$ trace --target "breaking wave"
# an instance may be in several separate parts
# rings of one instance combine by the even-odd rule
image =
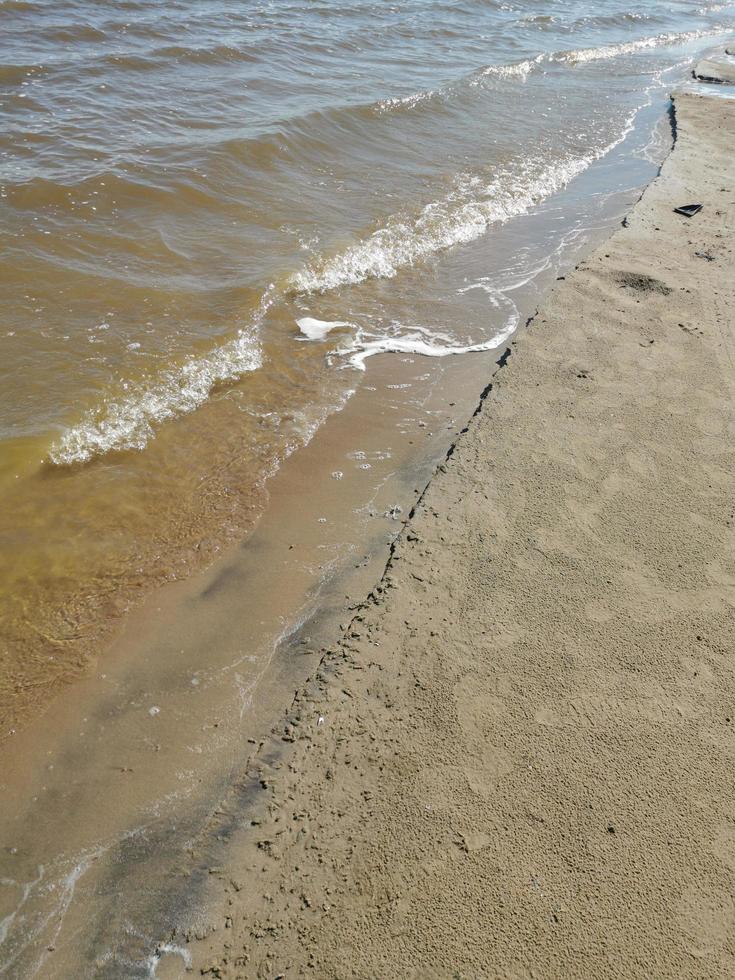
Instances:
[[[233,380],[259,368],[263,362],[255,328],[242,331],[232,340],[203,357],[192,357],[179,368],[166,371],[151,386],[131,385],[124,397],[106,403],[98,409],[92,410],[76,425],[66,430],[48,452],[50,461],[62,465],[87,462],[97,456],[113,451],[143,449],[160,423],[193,411],[205,402],[215,386]]]
[[[629,132],[633,121],[631,116],[619,138],[599,149],[578,157],[569,156],[550,165],[540,158],[529,161],[521,175],[505,174],[495,180],[477,197],[469,197],[460,186],[444,199],[427,205],[417,219],[395,216],[364,240],[333,256],[320,257],[291,277],[287,288],[296,293],[324,292],[345,285],[353,285],[371,278],[392,278],[400,268],[410,266],[432,254],[457,244],[466,243],[484,234],[490,225],[525,213],[536,204],[555,193],[621,142]],[[509,65],[491,65],[474,74],[469,84],[478,85],[483,76],[524,79],[540,65],[549,64],[571,65],[606,60],[652,48],[680,44],[723,32],[718,29],[662,34],[612,45],[547,53]],[[381,103],[380,108],[415,106],[440,94],[435,90]]]
[[[320,293],[346,285],[354,285],[371,278],[393,278],[398,271],[442,250],[477,239],[493,225],[527,213],[531,208],[557,192],[622,141],[632,127],[634,116],[630,116],[622,133],[616,140],[586,155],[566,157],[550,165],[541,157],[527,161],[521,174],[502,173],[483,188],[478,178],[460,178],[455,183],[455,188],[445,199],[427,204],[416,219],[396,215],[366,239],[335,255],[317,259],[290,278],[288,288],[295,293]]]
[[[545,56],[543,60],[561,63],[582,63],[600,60],[605,60],[653,48],[682,44],[721,32],[708,30],[661,34],[649,37],[611,45],[566,51]]]
[[[448,195],[425,205],[418,214],[396,213],[366,238],[334,254],[319,254],[285,281],[286,294],[317,294],[373,279],[390,278],[441,251],[479,238],[493,225],[523,215],[560,190],[623,140],[632,128],[635,112],[623,125],[617,139],[577,155],[571,153],[551,161],[541,150],[514,170],[502,170],[490,182],[476,175],[458,175]],[[217,385],[232,381],[261,366],[258,326],[280,294],[270,286],[250,327],[205,356],[191,356],[181,365],[169,369],[150,382],[124,385],[122,394],[87,412],[80,422],[65,430],[52,445],[47,458],[62,465],[85,462],[111,451],[144,448],[160,423],[191,412],[203,404]],[[395,108],[411,109],[436,98],[444,98],[459,87],[476,86],[486,77],[522,81],[544,65],[572,65],[615,58],[647,49],[678,44],[722,33],[722,28],[675,33],[667,33],[604,46],[543,53],[513,64],[487,66],[446,87],[375,104],[372,108],[389,112]],[[418,334],[389,339],[372,338],[348,356],[354,366],[362,369],[366,358],[383,350],[435,356],[490,349],[502,342],[502,338],[463,348],[431,341]],[[316,339],[328,328],[323,322],[306,319],[301,325],[302,335]],[[17,76],[25,75],[33,66],[13,66]]]
[[[654,48],[682,44],[708,36],[714,36],[723,33],[722,29],[659,34],[635,40],[608,45],[538,54],[535,58],[505,65],[490,65],[480,71],[478,76],[496,76],[501,78],[526,77],[536,68],[545,64],[579,64],[596,61],[602,61]],[[478,84],[478,77],[471,84]]]

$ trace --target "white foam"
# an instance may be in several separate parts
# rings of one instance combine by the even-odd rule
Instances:
[[[545,63],[573,64],[609,59],[643,50],[680,44],[706,37],[730,32],[723,26],[711,29],[659,34],[635,40],[593,48],[541,53],[534,57],[513,63],[490,65],[472,74],[469,79],[469,85],[474,88],[482,83],[482,78],[489,76],[504,79],[518,78],[525,81],[532,72]],[[453,82],[441,88],[416,92],[407,96],[384,99],[376,104],[377,112],[386,112],[398,108],[413,108],[426,101],[449,95],[461,87],[461,82]],[[729,3],[717,3],[707,7],[699,8],[698,13],[703,14],[729,9],[735,5],[734,1]]]
[[[0,961],[0,974],[6,975],[25,953],[34,958],[35,962],[24,967],[23,976],[28,978],[47,975],[40,972],[61,931],[64,919],[73,901],[77,884],[97,859],[108,850],[108,845],[100,844],[77,855],[56,880],[48,880],[48,870],[39,865],[36,879],[22,885],[22,894],[16,909],[1,922],[0,940],[8,945],[6,958]],[[32,904],[42,893],[49,898],[39,909]],[[12,928],[20,912],[15,933]],[[137,831],[132,831],[124,836],[131,836]],[[37,955],[41,945],[44,949]]]
[[[491,65],[482,70],[482,74],[486,76],[496,76],[502,78],[511,78],[516,77],[527,78],[530,73],[534,68],[538,64],[544,59],[542,54],[533,59],[505,65]],[[478,84],[476,81],[471,84]]]
[[[180,369],[167,371],[148,387],[135,385],[127,396],[110,402],[88,412],[81,422],[65,431],[49,450],[49,459],[56,464],[69,464],[88,461],[98,455],[121,450],[142,450],[154,433],[154,427],[163,422],[193,411],[206,401],[215,385],[235,379],[261,366],[261,354],[256,338],[248,331],[243,331],[233,340],[205,356],[189,358]]]
[[[354,346],[336,352],[347,357],[348,363],[359,370],[366,371],[365,361],[370,357],[383,353],[403,353],[436,358],[497,349],[504,343],[517,327],[519,317],[515,314],[510,317],[502,330],[489,340],[476,344],[460,345],[449,343],[440,343],[443,337],[422,328],[418,328],[399,336],[388,336],[372,338],[365,338],[358,334]]]
[[[323,340],[333,330],[340,327],[348,327],[352,325],[344,321],[324,321],[310,317],[302,317],[296,321],[302,334],[309,340],[316,341]]]
[[[480,71],[480,76],[473,79],[470,84],[474,86],[479,85],[481,76],[493,76],[501,78],[510,78],[519,77],[525,80],[532,71],[543,64],[576,64],[610,59],[648,49],[682,44],[705,37],[728,33],[723,29],[717,29],[661,34],[626,42],[592,48],[542,53],[533,58],[510,64],[490,65]],[[716,10],[735,5],[733,3],[710,8]]]
[[[384,99],[377,103],[377,111],[382,112],[389,111],[396,108],[413,108],[418,105],[433,98],[438,93],[434,90],[423,90],[403,97],[395,97]]]
[[[558,191],[619,143],[630,130],[630,120],[618,139],[581,157],[568,156],[550,164],[542,156],[527,160],[519,173],[505,172],[483,187],[476,177],[456,179],[454,191],[441,200],[427,204],[416,219],[396,215],[366,239],[335,255],[319,258],[292,277],[288,285],[292,291],[303,293],[324,292],[346,285],[358,284],[371,278],[393,278],[401,268],[412,266],[425,257],[458,244],[467,243],[483,235],[493,223],[503,223],[514,217],[527,213],[536,205]]]
[[[274,300],[274,289],[270,286],[264,294],[250,327],[240,330],[233,339],[203,356],[189,356],[181,366],[167,370],[149,384],[124,384],[125,396],[106,402],[87,412],[80,422],[65,431],[49,450],[49,461],[59,465],[87,462],[96,456],[119,450],[142,450],[153,435],[158,424],[193,411],[206,401],[215,385],[234,380],[261,367],[262,360],[257,328]]]
[[[593,48],[573,50],[565,52],[561,52],[546,56],[544,60],[565,63],[582,63],[599,60],[605,60],[651,48],[681,44],[704,37],[721,33],[719,30],[700,30],[696,31],[662,34],[627,42]]]
[[[181,959],[185,970],[188,972],[192,969],[192,957],[190,952],[184,947],[176,945],[170,942],[161,942],[156,945],[155,952],[149,955],[145,962],[145,968],[147,969],[150,980],[156,980],[158,975],[157,970],[161,960],[165,956],[175,956]]]

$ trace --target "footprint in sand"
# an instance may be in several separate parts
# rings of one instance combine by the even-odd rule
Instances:
[[[495,678],[482,678],[470,673],[455,684],[453,693],[459,724],[468,741],[483,740],[487,733],[496,723],[505,710],[505,701],[488,690],[497,684]]]
[[[608,622],[613,618],[614,614],[606,605],[596,600],[591,600],[586,603],[584,608],[585,614],[590,621],[595,623],[602,624]]]
[[[692,956],[700,959],[719,952],[727,943],[735,925],[735,904],[730,894],[724,891],[705,891],[695,886],[690,886],[683,894],[678,904],[677,917],[681,929],[685,937],[685,947]]]
[[[534,718],[536,723],[544,726],[556,728],[561,727],[562,723],[561,719],[556,711],[547,706],[543,706],[536,711]]]
[[[490,798],[494,795],[497,782],[512,772],[515,766],[511,756],[505,749],[491,745],[487,745],[478,758],[469,761],[464,768],[464,773],[473,792],[485,798]]]
[[[711,850],[715,857],[732,870],[735,871],[735,824],[723,824],[717,832],[711,846]]]

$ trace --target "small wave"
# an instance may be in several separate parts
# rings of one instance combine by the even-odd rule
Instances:
[[[700,30],[696,31],[662,34],[621,43],[594,48],[580,49],[560,52],[545,56],[544,60],[562,63],[582,63],[600,60],[606,60],[628,54],[652,48],[682,44],[721,32],[717,30]]]
[[[479,76],[497,76],[502,78],[525,77],[534,69],[545,64],[574,64],[605,60],[649,49],[687,43],[694,40],[723,33],[723,29],[713,29],[655,35],[631,41],[591,48],[551,52],[539,54],[535,58],[504,65],[490,65],[480,70]],[[477,84],[476,78],[471,84]]]
[[[0,64],[0,85],[16,85],[21,84],[29,78],[37,76],[46,70],[44,66],[39,64]]]
[[[541,24],[545,25],[555,23],[558,18],[553,15],[528,15],[520,18],[519,23],[522,24]]]
[[[59,215],[64,211],[75,212],[86,202],[92,202],[100,215],[113,212],[122,207],[164,207],[171,213],[194,207],[204,207],[210,212],[227,207],[227,202],[219,199],[213,189],[203,184],[199,186],[185,176],[165,184],[155,172],[144,164],[129,164],[125,172],[104,168],[96,169],[94,173],[72,182],[65,182],[38,176],[19,183],[7,183],[6,188],[7,198],[16,209],[36,211],[41,208],[54,208]]]
[[[119,68],[132,71],[156,71],[160,70],[160,63],[153,58],[149,58],[139,55],[130,53],[120,54],[115,53],[106,55],[100,58],[100,64],[104,70],[109,67]]]
[[[383,100],[372,107],[381,112],[417,107],[427,102],[449,97],[454,93],[460,92],[464,86],[477,87],[487,77],[502,79],[526,79],[532,72],[545,64],[576,64],[606,60],[654,48],[686,43],[701,38],[728,33],[725,28],[717,27],[709,29],[655,35],[631,41],[602,46],[596,48],[576,49],[540,53],[534,57],[506,64],[491,64],[473,71],[470,75],[437,89],[420,91],[403,97],[396,97]],[[722,9],[735,5],[734,1],[729,4],[723,4]],[[637,19],[638,15],[629,15]]]
[[[26,0],[0,0],[0,12],[37,12],[42,9],[40,5]]]
[[[483,76],[496,76],[502,78],[525,77],[543,60],[543,56],[539,54],[536,58],[506,65],[491,65],[481,71]],[[477,84],[474,79],[472,84]]]
[[[578,157],[570,156],[548,166],[543,158],[528,161],[520,174],[505,173],[497,177],[475,199],[471,195],[476,192],[477,178],[468,178],[457,182],[455,191],[442,200],[426,205],[417,219],[397,215],[366,239],[335,255],[323,258],[302,269],[289,280],[288,287],[294,293],[321,293],[341,286],[357,284],[372,278],[392,278],[401,269],[442,250],[477,239],[494,223],[502,223],[527,212],[533,207],[562,188],[620,142],[629,131],[632,116],[621,137],[600,149]]]
[[[421,104],[432,100],[438,93],[434,90],[425,90],[402,97],[396,97],[384,99],[377,103],[376,107],[377,111],[382,112],[393,110],[399,108],[406,108],[411,109]]]
[[[88,412],[81,422],[65,431],[49,450],[49,458],[52,463],[63,465],[88,462],[95,457],[114,451],[143,449],[154,433],[154,428],[161,423],[193,411],[204,403],[217,385],[231,381],[259,368],[263,362],[257,335],[257,326],[273,301],[271,291],[266,291],[252,328],[241,330],[235,338],[202,357],[191,357],[179,368],[167,371],[149,386],[131,385],[125,396]]]
[[[580,16],[571,20],[567,25],[572,34],[577,31],[590,30],[605,32],[616,29],[623,25],[632,23],[638,25],[644,22],[653,22],[660,23],[660,19],[653,13],[612,11],[604,13],[600,12]]]
[[[45,35],[49,40],[64,43],[73,43],[79,41],[107,41],[107,36],[104,31],[89,24],[83,23],[72,25],[58,26],[47,31]]]
[[[194,48],[182,45],[171,45],[155,49],[149,54],[153,59],[164,58],[190,62],[196,62],[206,64],[218,64],[232,61],[241,62],[251,62],[256,60],[256,56],[253,52],[246,49],[224,44],[211,47]]]

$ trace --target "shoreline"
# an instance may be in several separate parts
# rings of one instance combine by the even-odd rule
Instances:
[[[252,401],[256,415],[263,403],[262,382],[253,376],[219,395],[195,413],[165,426],[142,455],[130,452],[65,471],[49,469],[16,485],[13,492],[24,501],[20,524],[27,527],[27,541],[8,570],[0,612],[5,643],[0,650],[4,670],[0,683],[0,743],[11,730],[19,731],[51,702],[108,665],[107,653],[129,621],[141,620],[143,607],[157,606],[156,596],[170,591],[170,583],[207,575],[207,569],[251,535],[267,505],[270,465],[284,456],[277,446],[296,437],[278,432],[269,463],[255,451],[251,465],[247,432],[238,434],[243,408]],[[619,203],[609,209],[596,198],[604,196],[604,176],[618,198],[625,199],[624,185],[643,186],[665,149],[653,139],[655,111],[662,97],[656,84],[642,93],[636,132],[606,158],[595,163],[561,192],[531,208],[529,214],[494,229],[488,240],[457,246],[442,258],[443,266],[456,268],[459,279],[445,272],[447,286],[473,281],[473,275],[499,275],[498,286],[508,280],[503,256],[526,255],[518,267],[533,275],[535,261],[545,257],[558,264],[557,245],[575,253],[577,233],[585,234],[584,219],[589,217],[593,242]],[[466,314],[479,315],[488,331],[477,335],[481,340],[496,329],[495,317],[481,284],[475,293],[465,292],[459,310],[449,291],[444,316],[463,322]],[[218,452],[208,462],[193,451],[185,476],[171,482],[177,487],[178,505],[165,488],[188,444],[199,445],[206,435]],[[46,528],[33,515],[48,513],[41,503],[44,494],[52,495],[79,526],[70,532],[64,525]],[[118,472],[137,492],[105,503],[107,490],[114,491]],[[323,356],[331,348],[298,343],[295,355]],[[515,286],[499,295],[512,311]],[[118,521],[118,505],[129,510],[132,523]],[[617,173],[606,171],[606,161],[615,157],[621,169]],[[291,346],[293,324],[280,324]],[[374,365],[378,385],[389,372]],[[338,316],[338,310],[315,309],[319,315]],[[325,397],[324,409],[342,404]],[[288,399],[283,411],[288,418],[294,399]],[[415,309],[418,323],[429,310]],[[61,565],[51,558],[62,547]],[[312,391],[308,398],[319,404],[320,395]],[[587,197],[588,213],[577,207]],[[477,390],[482,385],[482,371],[477,371]],[[548,224],[538,214],[548,208]],[[430,283],[433,274],[430,263],[425,272]],[[94,534],[98,524],[105,529],[101,536]],[[10,516],[17,507],[9,500]],[[577,228],[569,215],[578,216]]]
[[[729,773],[735,680],[726,656],[733,625],[731,441],[735,376],[732,348],[733,256],[726,231],[735,189],[727,164],[734,105],[692,90],[675,96],[676,147],[621,229],[556,288],[513,348],[523,355],[511,357],[421,496],[391,554],[386,571],[240,782],[220,861],[193,929],[173,937],[200,972],[223,977],[288,976],[614,976],[728,976],[735,951],[735,911],[727,876],[735,861]],[[691,195],[706,203],[698,224],[671,213]]]
[[[166,934],[189,908],[189,883],[181,894],[180,851],[202,834],[217,801],[228,793],[244,762],[279,719],[295,688],[305,681],[321,648],[339,634],[346,604],[361,597],[380,575],[387,548],[445,446],[447,426],[456,413],[469,414],[478,375],[483,377],[491,355],[475,355],[448,363],[434,362],[438,374],[425,408],[425,426],[409,433],[418,450],[414,459],[391,458],[355,474],[374,474],[375,492],[369,495],[375,515],[353,513],[357,500],[349,471],[337,482],[330,475],[354,446],[356,419],[366,402],[358,394],[345,411],[332,417],[307,450],[293,455],[271,481],[271,504],[255,532],[205,572],[152,597],[128,626],[93,674],[67,691],[34,725],[18,732],[4,758],[0,785],[9,803],[0,822],[0,835],[9,845],[2,862],[2,878],[29,886],[23,930],[11,929],[2,950],[3,966],[17,953],[19,975],[63,975],[93,966],[101,949],[117,951],[125,962],[146,962],[154,935]],[[403,401],[398,398],[360,445],[379,450],[402,416]],[[422,361],[411,368],[389,357],[369,380],[397,384],[426,371]],[[447,406],[449,378],[467,393]],[[59,907],[68,878],[74,878],[73,902]],[[398,503],[403,510],[395,519],[384,516]],[[11,901],[13,889],[0,889],[0,899]]]
[[[234,754],[231,761],[227,763],[228,777],[223,783],[220,779],[208,786],[202,797],[209,794],[209,808],[214,812],[209,816],[200,808],[193,813],[182,814],[181,825],[191,828],[192,852],[182,859],[185,863],[190,860],[195,864],[191,871],[191,877],[171,881],[166,876],[169,869],[166,868],[158,881],[154,870],[143,883],[147,887],[149,879],[154,883],[155,889],[161,896],[167,896],[176,912],[176,921],[191,921],[193,924],[190,930],[179,929],[179,939],[182,931],[188,931],[189,940],[200,939],[201,946],[191,946],[195,958],[199,958],[205,949],[208,956],[210,949],[213,956],[221,958],[221,949],[208,946],[207,937],[211,929],[216,928],[218,913],[215,910],[219,907],[222,897],[219,893],[221,872],[217,870],[224,866],[223,847],[227,848],[231,841],[235,847],[241,830],[240,821],[243,814],[252,814],[253,807],[259,807],[262,790],[263,774],[259,771],[262,761],[267,758],[273,763],[279,765],[280,753],[272,754],[273,740],[259,738],[265,730],[271,727],[273,717],[281,718],[283,699],[279,703],[277,697],[266,691],[263,703],[258,705],[252,725],[249,724],[240,733],[239,753]],[[317,638],[323,639],[324,643],[332,647],[334,635],[341,631],[340,620],[344,621],[345,602],[341,594],[343,580],[338,576],[326,594],[328,597],[327,617],[322,630],[315,623],[314,618],[309,617],[302,627],[282,637],[277,649],[275,648],[271,668],[270,686],[277,689],[279,684],[288,686],[299,674],[294,675],[294,666],[297,665],[298,672],[313,672],[313,660],[307,661],[306,667],[303,655],[306,648],[319,648]],[[224,582],[225,591],[237,584],[237,575],[228,584],[227,580],[230,574],[222,562],[217,563],[217,568],[197,577],[197,583],[188,599],[186,598],[188,585],[184,583],[175,588],[179,595],[179,609],[185,609],[193,596],[201,590],[203,592],[213,586],[215,592],[220,591]],[[162,621],[156,621],[155,610],[156,598],[150,602],[147,615],[144,609],[142,620],[152,627],[153,633],[143,634],[144,642],[142,648],[154,652],[161,635],[171,626],[179,627],[180,634],[182,625],[176,622],[177,602],[175,600],[171,607],[166,609]],[[189,943],[179,943],[176,937],[166,944],[172,950],[176,949],[176,952],[157,954],[154,976],[169,976],[169,970],[172,976],[179,976],[178,970],[190,954]],[[356,580],[347,590],[353,595],[364,595],[364,589],[376,578],[383,560],[380,556],[386,541],[372,550],[372,564],[362,572],[352,577]],[[114,872],[111,878],[105,876],[110,874],[110,869],[96,873],[102,876],[91,882],[84,882],[85,894],[81,900],[81,909],[83,910],[85,902],[95,900],[95,889],[103,885],[102,892],[107,895],[110,884],[115,882],[119,872]],[[98,704],[95,713],[101,719],[100,725],[103,733],[107,727],[108,737],[114,731],[107,719],[119,718],[119,707],[109,701]],[[129,758],[122,758],[128,751],[129,746],[123,745],[124,753],[120,752],[120,744],[116,738],[117,751],[114,754],[115,760],[110,760],[110,754],[102,752],[99,760],[100,766],[93,772],[93,778],[99,781],[106,758],[108,766],[110,761],[116,762],[117,756],[120,756],[121,772],[132,771]],[[178,847],[177,843],[163,835],[159,838],[153,833],[146,847],[154,852],[158,846],[172,850]],[[125,857],[127,845],[121,844],[120,853],[112,859],[113,870],[120,860],[132,860],[133,865],[140,862],[146,850],[142,843],[138,845],[138,857]],[[276,725],[275,745],[280,749],[290,749],[295,732],[284,732]],[[52,964],[56,971],[64,969],[64,954],[60,948],[53,957],[46,958],[45,968],[52,969]],[[490,402],[493,401],[491,389],[487,387],[472,419],[489,410],[487,397],[490,395]],[[217,815],[223,809],[228,809],[226,799],[228,792],[234,792],[236,805],[229,807],[231,819],[225,820],[226,826],[222,823],[222,817]],[[152,672],[146,666],[136,685],[141,691],[147,690]],[[206,616],[211,620],[215,615],[226,624],[228,614],[225,607],[216,607],[215,612],[211,608]],[[242,776],[243,749],[245,758],[250,757],[255,768],[249,776]],[[151,923],[151,931],[160,936],[168,935],[168,929],[164,921],[160,930],[155,919]],[[69,916],[70,922],[67,925],[73,929],[76,922],[80,924],[82,921],[83,911],[77,910]],[[124,793],[120,800],[114,796],[106,804],[105,811],[111,811],[121,800],[125,806],[127,803]],[[406,483],[406,492],[409,493],[409,487],[414,485],[414,473],[402,473],[401,479]],[[140,644],[141,634],[135,631],[126,640],[128,647]],[[458,410],[460,418],[466,418],[475,404],[475,397],[469,399],[469,409]],[[105,795],[113,783],[108,774],[104,776],[105,782],[96,784],[104,788]],[[98,940],[98,949],[102,948],[108,938],[114,938],[98,932],[96,939]],[[462,444],[462,437],[452,443],[447,459],[454,454],[456,448]],[[492,355],[474,355],[489,364],[495,359]],[[397,544],[391,545],[391,554],[399,562]],[[147,762],[143,753],[138,761],[142,767],[153,761],[150,757]],[[432,487],[432,481],[424,488],[421,495],[422,501]],[[313,475],[308,464],[302,475],[305,479]],[[124,672],[118,671],[115,686],[124,678]],[[507,363],[507,354],[500,357],[503,364]],[[100,663],[101,668],[111,667],[110,663]],[[411,520],[416,512],[416,507],[411,508]],[[156,767],[160,768],[161,757],[156,759]],[[41,782],[52,778],[42,774]],[[202,903],[201,895],[209,896],[206,902]],[[297,471],[300,464],[294,462],[291,464]],[[294,655],[301,659],[301,665],[294,660]],[[66,948],[66,954],[73,955],[73,950]],[[237,559],[238,549],[233,549],[233,555]],[[182,709],[186,710],[186,701],[181,702]],[[549,301],[546,297],[543,304],[544,309]],[[408,533],[404,529],[402,541]],[[70,731],[72,731],[74,723],[70,721]],[[505,371],[500,373],[499,384]],[[469,365],[466,371],[473,374]],[[265,781],[271,784],[270,775]],[[263,691],[258,691],[259,697],[263,696]],[[54,975],[63,976],[63,973],[56,972]],[[415,485],[422,486],[423,481],[418,482]],[[257,555],[253,556],[257,567]],[[73,709],[69,707],[69,714],[73,714]],[[190,825],[188,822],[190,817],[194,817]],[[440,464],[440,479],[443,475]],[[247,734],[247,745],[243,745]],[[234,748],[238,749],[238,743],[234,743]],[[72,756],[65,758],[68,763]],[[381,369],[381,377],[386,373]],[[138,771],[138,763],[133,766]],[[187,831],[181,830],[179,836]],[[261,561],[265,559],[261,552]],[[230,598],[235,599],[235,593]],[[131,667],[131,661],[126,666]],[[229,758],[229,748],[226,754]],[[252,975],[246,971],[246,976]],[[473,420],[469,424],[472,428]],[[179,859],[175,857],[175,864]],[[83,699],[78,703],[83,704]]]

